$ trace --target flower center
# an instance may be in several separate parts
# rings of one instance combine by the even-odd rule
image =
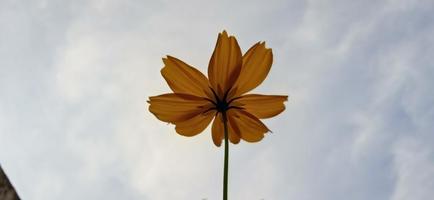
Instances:
[[[229,106],[229,105],[224,98],[224,100],[221,100],[217,98],[216,107],[216,108],[218,112],[222,112],[222,113],[228,110]]]
[[[227,111],[230,107],[229,104],[231,103],[226,100],[227,96],[227,95],[229,91],[226,91],[222,99],[219,98],[219,97],[213,89],[211,88],[212,93],[213,91],[214,99],[213,104],[215,105],[215,109],[219,112],[223,113]]]
[[[241,97],[237,97],[230,99],[228,102],[228,97],[229,90],[225,92],[223,98],[219,98],[219,97],[214,90],[215,89],[210,88],[214,96],[214,100],[208,99],[207,97],[207,100],[213,103],[215,107],[207,110],[217,110],[217,112],[226,113],[226,111],[232,108],[237,109],[244,109],[238,106],[231,105],[231,103],[235,100],[239,99]]]

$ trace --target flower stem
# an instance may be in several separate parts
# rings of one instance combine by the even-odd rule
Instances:
[[[228,198],[228,169],[229,151],[228,132],[227,123],[227,119],[226,112],[222,112],[224,128],[224,136],[225,144],[224,161],[224,165],[223,190],[223,200],[227,200]]]

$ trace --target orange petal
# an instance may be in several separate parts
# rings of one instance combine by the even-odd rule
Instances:
[[[235,37],[231,36],[229,37],[226,31],[219,34],[215,48],[209,63],[208,74],[209,79],[212,87],[217,93],[220,98],[222,98],[225,92],[231,88],[235,82],[238,77],[240,73],[242,62],[242,56],[240,48]]]
[[[165,65],[160,72],[165,79],[172,91],[176,93],[180,93],[189,94],[202,97],[213,97],[209,87],[209,83],[206,77],[199,71],[193,67],[174,57],[168,56],[162,59]]]
[[[231,109],[227,111],[227,113],[229,122],[232,124],[234,129],[236,133],[241,136],[242,139],[248,142],[257,142],[261,140],[264,136],[265,133],[269,131],[269,129],[257,118],[251,114],[243,110],[239,109]]]
[[[274,95],[267,95],[251,94],[247,94],[249,95],[244,95],[234,101],[231,105],[241,107],[258,118],[268,118],[273,117],[279,114],[285,110],[284,102],[288,100],[288,96]]]
[[[184,121],[204,112],[209,109],[213,106],[210,102],[201,97],[185,94],[177,94],[171,93],[157,96],[150,97],[148,103],[150,103],[149,110],[152,113],[159,119],[162,121],[172,123]]]
[[[176,126],[175,131],[181,135],[186,136],[193,136],[198,134],[202,132],[210,123],[216,112],[215,110],[210,110],[210,111],[203,113],[198,114],[191,118],[181,122],[175,122]]]
[[[220,147],[223,139],[224,137],[224,128],[223,121],[221,113],[218,113],[215,118],[212,125],[212,137],[213,141],[216,146]]]
[[[228,120],[228,130],[229,140],[234,144],[238,144],[240,141],[240,137],[239,133],[236,132],[234,127],[236,126],[234,125]]]
[[[255,88],[263,82],[270,71],[273,60],[273,55],[271,49],[265,47],[265,42],[259,42],[254,45],[247,51],[243,57],[242,61],[243,63],[241,69],[240,74],[234,86],[235,93],[231,96],[239,96]]]
[[[222,141],[224,138],[224,126],[222,117],[221,113],[217,113],[216,117],[214,120],[212,127],[212,138],[215,145],[219,147],[220,146],[221,146]],[[238,144],[240,141],[240,137],[238,133],[234,130],[234,126],[228,122],[228,129],[229,141],[234,144]]]

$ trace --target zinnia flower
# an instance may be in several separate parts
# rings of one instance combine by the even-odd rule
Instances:
[[[235,37],[223,32],[218,35],[217,42],[208,67],[208,78],[195,68],[172,56],[163,57],[164,66],[160,72],[173,92],[149,98],[149,109],[159,120],[173,124],[177,133],[184,136],[194,136],[200,133],[214,120],[212,124],[212,138],[215,145],[220,146],[224,137],[225,126],[227,126],[228,138],[233,144],[239,143],[241,139],[248,142],[259,142],[269,130],[260,120],[278,115],[285,109],[283,102],[287,100],[287,96],[273,95],[245,94],[255,88],[263,82],[270,70],[273,59],[272,50],[265,47],[265,42],[259,42],[255,44],[243,55]]]

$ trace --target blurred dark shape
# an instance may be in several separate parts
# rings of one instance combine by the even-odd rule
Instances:
[[[20,197],[19,199],[18,195],[1,167],[0,165],[0,200],[20,200]]]

